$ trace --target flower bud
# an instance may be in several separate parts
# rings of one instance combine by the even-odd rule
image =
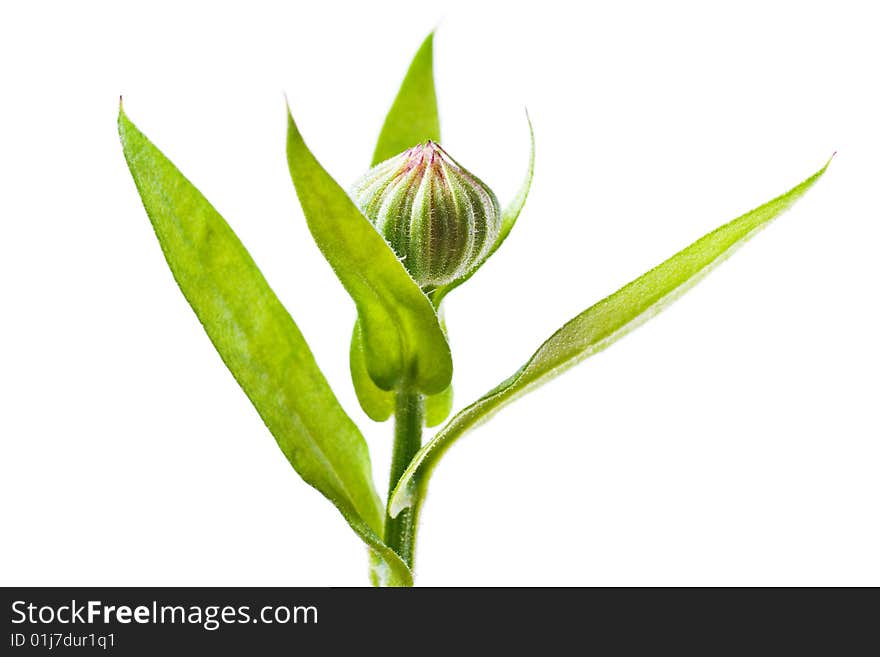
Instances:
[[[428,141],[374,166],[353,186],[352,195],[355,202],[395,252],[413,278],[423,289],[436,288],[468,274],[482,263],[498,237],[501,223],[501,214],[496,196],[485,184],[458,164],[438,144]]]

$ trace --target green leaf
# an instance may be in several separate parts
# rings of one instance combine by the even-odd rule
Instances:
[[[510,233],[514,226],[525,204],[533,180],[535,157],[535,142],[533,126],[527,112],[526,114],[530,137],[530,154],[526,174],[517,193],[511,201],[502,212],[502,222],[499,235],[490,251],[486,255],[477,267],[464,276],[434,290],[431,294],[432,301],[438,309],[447,294],[471,278],[498,249]]]
[[[392,157],[415,145],[430,140],[440,143],[440,128],[436,94],[433,75],[433,31],[426,38],[415,55],[385,120],[373,155],[372,166]]]
[[[389,581],[406,584],[412,577],[405,565],[379,538],[382,532],[384,511],[373,484],[369,453],[363,437],[336,400],[296,324],[271,289],[251,257],[227,223],[196,188],[180,172],[129,120],[120,107],[118,126],[125,158],[172,274],[221,357],[258,412],[292,466],[310,484],[330,500],[369,547],[373,559],[386,563]]]
[[[375,422],[383,422],[389,419],[395,410],[395,392],[383,390],[376,386],[369,374],[367,368],[360,326],[360,321],[356,321],[353,329],[350,350],[350,371],[355,392],[360,405],[368,417]]]
[[[378,388],[367,372],[359,321],[356,322],[353,331],[350,352],[350,368],[353,385],[360,405],[369,418],[377,422],[384,422],[390,418],[395,408],[395,393]],[[425,397],[425,418],[426,426],[433,427],[442,423],[450,414],[453,401],[453,388],[451,383],[442,392]]]
[[[526,118],[528,123],[530,142],[530,150],[527,171],[525,176],[516,195],[502,212],[502,223],[499,235],[487,258],[494,254],[510,233],[525,205],[534,175],[535,155],[535,144],[534,129],[527,111]]]
[[[454,392],[452,382],[443,391],[425,397],[424,415],[425,425],[428,427],[434,427],[439,425],[445,421],[451,412],[454,399]],[[438,308],[437,312],[441,327],[448,342],[448,330],[445,321],[444,313],[442,308]]]
[[[786,193],[709,233],[661,264],[575,317],[549,338],[516,373],[474,403],[462,410],[418,452],[399,481],[389,500],[389,513],[393,517],[416,501],[422,499],[431,473],[440,458],[454,441],[522,394],[556,376],[581,361],[605,348],[659,312],[699,280],[749,238],[792,205],[818,180],[828,167],[830,160],[822,169]]]
[[[395,552],[382,543],[382,551],[371,551],[370,568],[369,576],[372,585],[378,587],[413,587],[413,577],[411,571]]]
[[[427,396],[425,400],[425,425],[428,427],[434,427],[439,425],[447,419],[452,409],[454,398],[454,393],[453,386],[450,384],[446,389],[441,392],[434,395]]]
[[[440,392],[448,386],[452,375],[452,361],[448,345],[431,302],[412,279],[394,253],[346,193],[319,164],[306,145],[288,110],[287,158],[292,179],[310,230],[319,248],[356,304],[362,334],[366,367],[373,381],[385,391],[406,384],[428,394]]]

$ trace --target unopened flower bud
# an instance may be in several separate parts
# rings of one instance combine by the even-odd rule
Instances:
[[[485,184],[453,160],[438,144],[428,141],[376,165],[354,184],[352,195],[355,202],[395,252],[415,281],[424,289],[438,287],[466,275],[479,266],[496,241],[500,230],[501,214],[496,196]]]

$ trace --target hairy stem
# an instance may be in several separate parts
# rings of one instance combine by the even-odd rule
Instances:
[[[421,446],[421,437],[424,420],[424,400],[421,394],[404,390],[397,392],[395,414],[395,433],[389,484],[389,496],[412,459]],[[386,514],[384,542],[400,556],[410,569],[413,568],[417,517],[416,504],[402,512],[394,519]]]

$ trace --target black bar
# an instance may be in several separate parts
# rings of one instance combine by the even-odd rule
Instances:
[[[408,590],[273,588],[1,588],[5,634],[0,638],[0,653],[7,655],[48,654],[84,654],[148,655],[205,654],[215,649],[225,654],[294,654],[306,650],[330,655],[349,654],[354,646],[365,655],[434,654],[441,648],[458,655],[474,654],[478,646],[516,646],[519,654],[577,654],[604,647],[603,653],[628,654],[633,650],[686,649],[706,652],[734,648],[752,652],[789,651],[798,644],[835,654],[863,654],[867,645],[876,650],[877,590],[871,589],[412,589]]]

